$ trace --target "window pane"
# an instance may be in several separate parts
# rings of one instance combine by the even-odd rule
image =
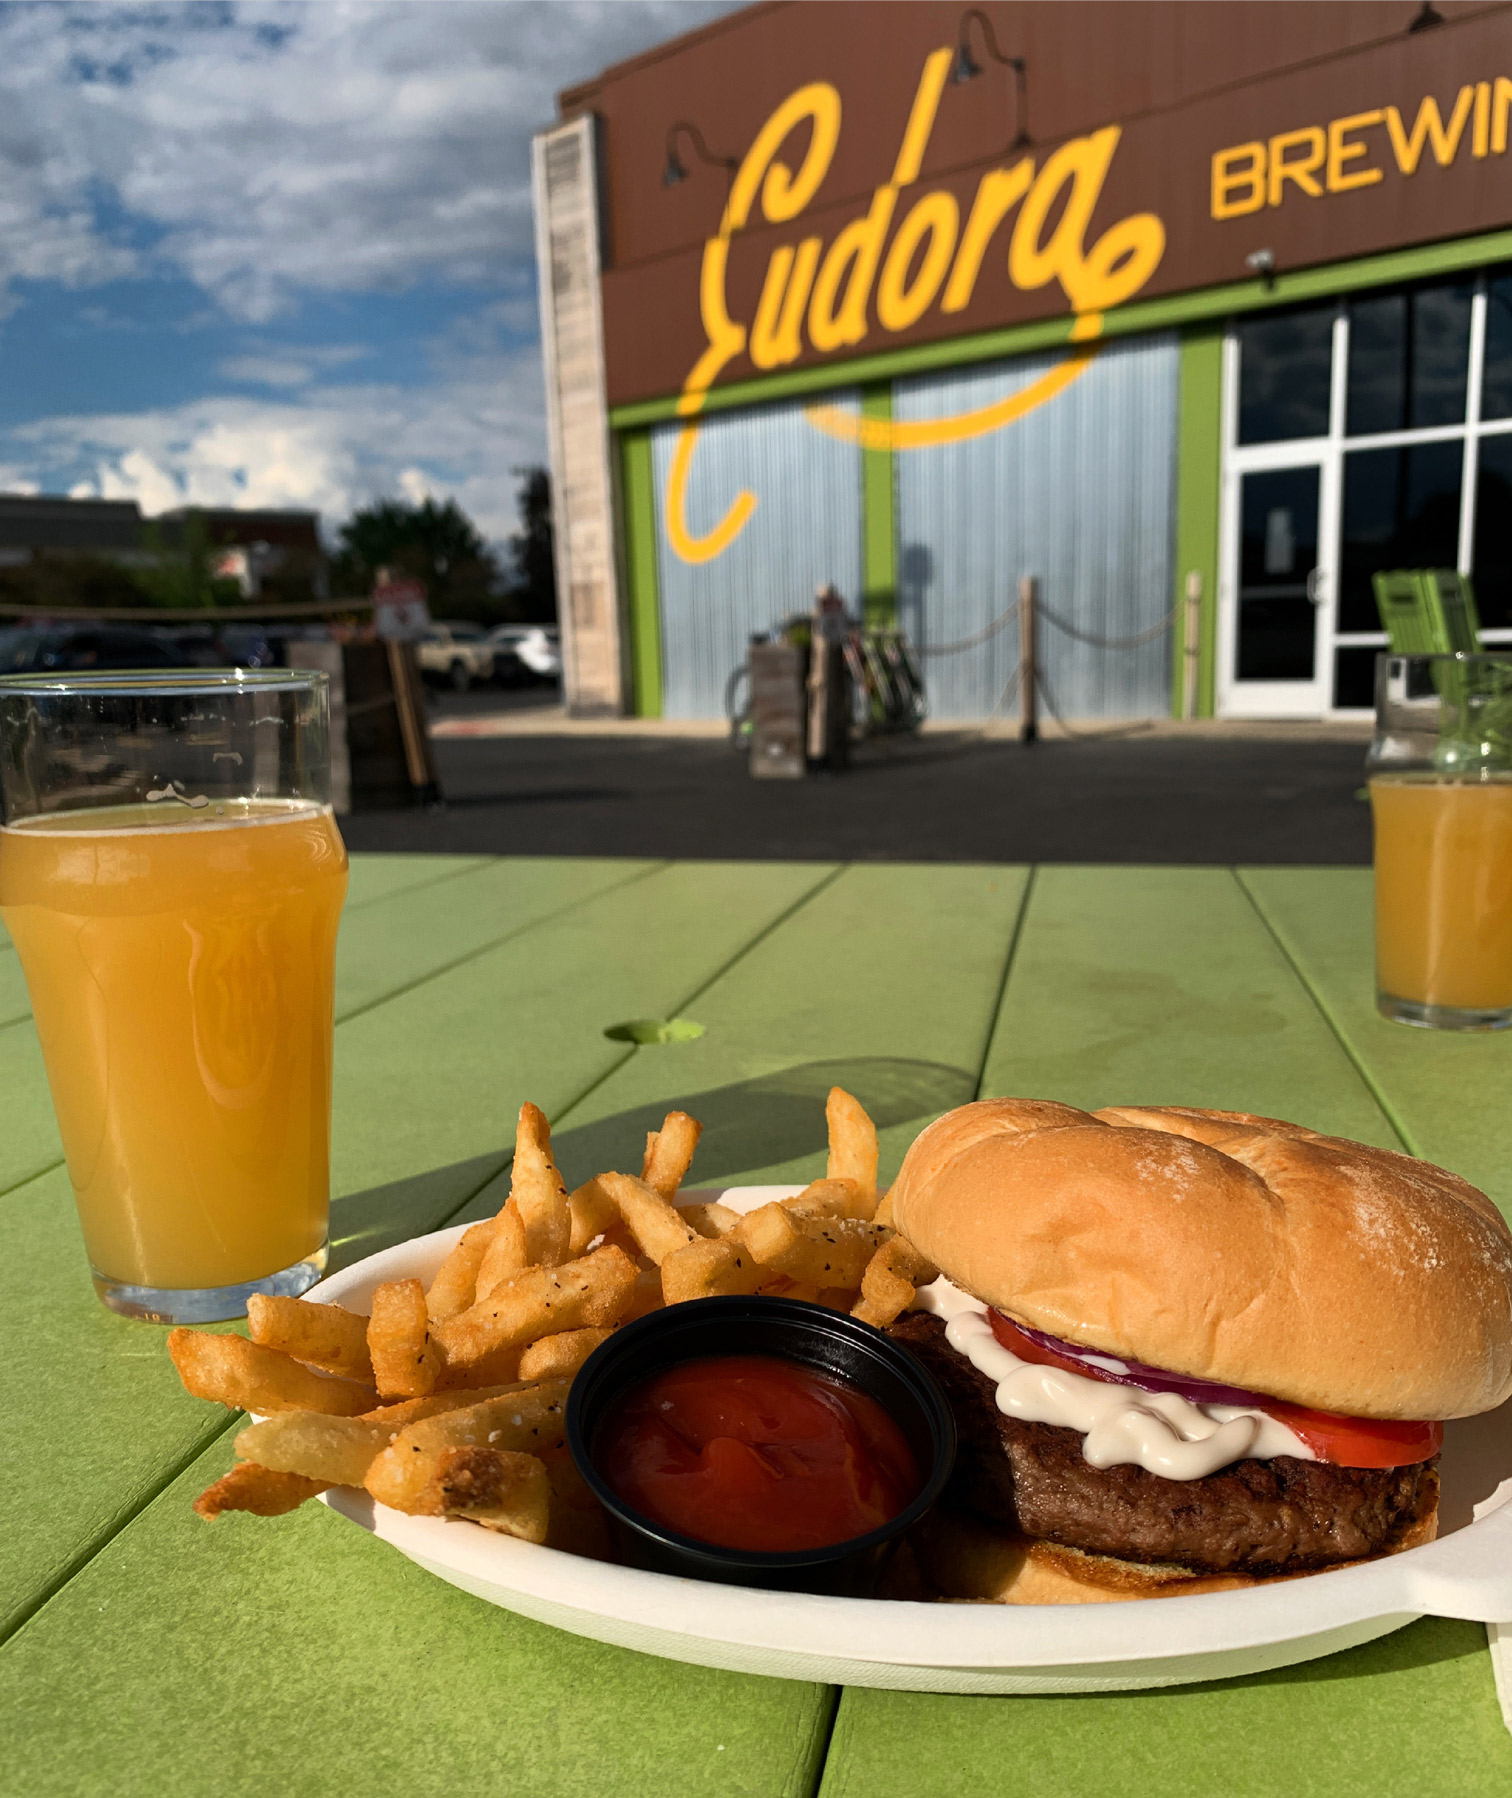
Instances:
[[[1249,319],[1239,325],[1240,367],[1239,442],[1246,444],[1326,435],[1329,424],[1333,310],[1332,306]]]
[[[1335,651],[1335,663],[1333,705],[1337,708],[1373,708],[1375,663],[1381,648],[1360,646],[1342,646]]]
[[[1404,429],[1406,417],[1406,353],[1408,304],[1406,295],[1398,292],[1355,303],[1350,307],[1350,339],[1347,390],[1347,434],[1355,435]]]
[[[1352,452],[1345,459],[1338,628],[1345,632],[1379,630],[1381,626],[1371,584],[1373,573],[1397,568],[1456,567],[1463,460],[1461,441]]]
[[[1238,680],[1309,680],[1313,677],[1316,613],[1308,594],[1308,578],[1317,561],[1320,474],[1317,466],[1249,473],[1242,478],[1239,612],[1235,674]]]
[[[1465,415],[1473,286],[1466,281],[1377,296],[1351,304],[1346,431],[1351,435],[1431,427],[1463,422]]]
[[[1488,286],[1484,371],[1482,395],[1482,417],[1487,418],[1504,418],[1512,416],[1512,271],[1504,271],[1493,277]]]
[[[1482,628],[1512,628],[1512,434],[1482,438],[1480,446],[1476,499],[1476,522],[1473,558],[1473,581]]]

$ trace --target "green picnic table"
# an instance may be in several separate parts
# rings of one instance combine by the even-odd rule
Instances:
[[[195,1517],[191,1498],[231,1464],[235,1420],[181,1391],[157,1329],[112,1317],[93,1298],[16,956],[0,947],[0,1792],[7,1794],[457,1794],[875,1798],[1323,1793],[1453,1795],[1512,1792],[1512,1755],[1482,1626],[1427,1618],[1361,1649],[1267,1675],[1148,1693],[1029,1698],[951,1697],[836,1688],[711,1671],[597,1645],[515,1617],[444,1584],[318,1504],[277,1520]],[[837,1081],[865,1100],[880,1124],[885,1175],[929,1117],[981,1093],[1249,1109],[1442,1161],[1512,1206],[1507,1120],[1512,1039],[1413,1033],[1372,1011],[1367,870],[842,865],[411,857],[357,857],[340,940],[333,1169],[335,1265],[500,1204],[520,1100],[546,1109],[568,1180],[635,1159],[645,1130],[675,1101],[707,1126],[693,1175],[700,1184],[809,1178],[823,1166],[823,1093]],[[622,1021],[675,1015],[705,1026],[697,1040],[638,1048],[604,1035]]]

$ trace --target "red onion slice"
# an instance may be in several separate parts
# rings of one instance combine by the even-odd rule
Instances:
[[[1131,1362],[1062,1340],[1009,1318],[1012,1327],[1045,1349],[1087,1366],[1089,1377],[1130,1385],[1151,1392],[1170,1392],[1197,1404],[1213,1404],[1262,1409],[1275,1407],[1279,1401],[1257,1393],[1184,1376],[1135,1362]],[[1110,1361],[1126,1370],[1120,1373],[1105,1364]]]

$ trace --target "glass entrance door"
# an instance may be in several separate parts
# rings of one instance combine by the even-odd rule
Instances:
[[[1232,600],[1224,609],[1231,626],[1224,646],[1226,709],[1231,715],[1273,717],[1318,716],[1326,707],[1321,611],[1329,584],[1323,564],[1323,465],[1319,462],[1296,466],[1254,468],[1235,473],[1231,485],[1230,566],[1226,583]]]

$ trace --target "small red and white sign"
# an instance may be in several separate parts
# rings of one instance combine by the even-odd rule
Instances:
[[[376,635],[383,640],[411,641],[421,636],[431,623],[425,585],[417,579],[379,583],[373,590]]]

